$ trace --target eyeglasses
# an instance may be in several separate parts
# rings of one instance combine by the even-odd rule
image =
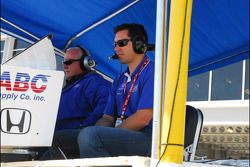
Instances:
[[[114,46],[115,48],[118,44],[119,47],[123,47],[127,45],[130,40],[131,42],[131,39],[122,39],[120,40],[119,40],[115,42],[114,41]]]
[[[66,59],[68,60],[64,60],[63,63],[65,65],[70,65],[74,62],[82,60],[80,59]]]

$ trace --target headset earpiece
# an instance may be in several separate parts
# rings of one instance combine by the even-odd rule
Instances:
[[[140,36],[135,36],[132,40],[133,48],[135,52],[135,53],[140,54],[144,53],[146,49],[146,42],[144,37]]]
[[[82,70],[88,70],[86,71],[92,70],[90,69],[96,66],[96,62],[91,58],[90,54],[86,49],[79,46],[76,46],[81,49],[82,53],[83,53],[81,59],[81,63],[80,65]]]
[[[90,69],[96,66],[96,62],[89,56],[84,56],[83,63],[84,69],[88,70],[92,70]]]

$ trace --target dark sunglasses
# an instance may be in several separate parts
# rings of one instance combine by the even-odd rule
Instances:
[[[74,62],[82,60],[80,59],[66,59],[68,60],[64,60],[63,63],[65,65],[70,65]]]
[[[115,42],[114,41],[114,46],[115,48],[118,44],[119,47],[123,47],[127,45],[130,40],[131,42],[131,39],[122,39],[120,40],[119,40]]]

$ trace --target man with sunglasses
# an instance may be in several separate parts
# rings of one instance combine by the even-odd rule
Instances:
[[[85,127],[94,125],[98,119],[102,117],[105,106],[107,102],[109,87],[110,89],[110,83],[101,76],[92,70],[91,70],[90,66],[94,64],[94,60],[91,59],[86,50],[80,47],[73,47],[66,50],[66,52],[63,63],[63,68],[65,73],[66,79],[66,84],[62,91],[58,112],[57,119],[52,147],[41,159],[62,159],[66,157],[69,158],[75,158],[79,157],[79,153],[77,141],[77,137],[80,130]],[[87,65],[85,60],[87,59]]]
[[[80,158],[95,157],[124,156],[131,156],[135,155],[146,156],[150,156],[151,148],[152,126],[153,106],[154,64],[145,54],[147,50],[148,39],[147,34],[143,26],[139,24],[123,24],[114,28],[115,37],[114,44],[114,48],[120,62],[128,66],[127,70],[115,79],[110,91],[108,102],[105,109],[104,114],[101,119],[97,121],[96,126],[86,128],[81,131],[78,137],[78,141],[80,152]]]

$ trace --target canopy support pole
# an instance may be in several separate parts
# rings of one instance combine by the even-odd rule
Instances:
[[[188,70],[188,62],[189,48],[190,34],[191,18],[192,4],[192,0],[176,0],[172,1],[171,0],[169,31],[168,49],[167,68],[165,89],[164,110],[162,129],[161,148],[161,157],[162,161],[167,162],[177,163],[181,164],[183,161],[184,141],[185,119],[187,86]]]
[[[4,23],[5,22],[10,25],[24,33],[28,35],[37,40],[39,40],[41,39],[35,36],[29,32],[20,27],[9,21],[1,17],[1,19]],[[23,40],[29,43],[33,44],[34,42],[27,39],[23,37],[21,37],[13,33],[8,31],[1,28],[1,32],[2,31],[10,35],[18,37],[18,38]],[[64,56],[64,52],[59,49],[55,47],[53,48],[60,54],[58,55]]]
[[[160,147],[161,139],[161,120],[163,112],[162,113],[163,109],[164,89],[164,85],[165,79],[163,75],[165,73],[166,67],[166,47],[165,49],[167,39],[166,34],[167,11],[167,5],[166,0],[157,0],[157,11],[156,26],[155,51],[155,66],[154,87],[154,99],[153,118],[153,122],[152,141],[151,158],[154,159],[159,159],[160,151],[161,145]],[[151,160],[151,167],[155,166]]]

